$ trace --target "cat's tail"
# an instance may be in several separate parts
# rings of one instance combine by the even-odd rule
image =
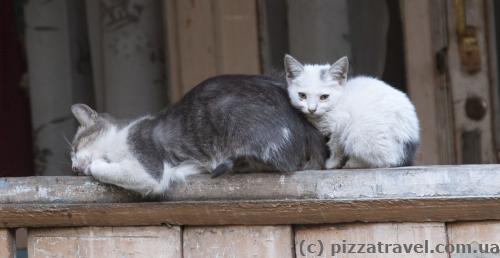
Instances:
[[[211,177],[214,178],[218,177],[225,174],[232,173],[234,168],[234,160],[231,158],[226,160],[217,166],[211,173]]]

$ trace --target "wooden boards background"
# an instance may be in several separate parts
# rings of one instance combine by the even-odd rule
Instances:
[[[447,68],[443,66],[443,61],[436,58],[446,58],[446,50],[448,43],[446,24],[446,4],[444,0],[423,0],[421,1],[400,1],[403,21],[405,41],[407,87],[411,98],[416,107],[420,122],[421,130],[421,146],[417,158],[417,164],[454,164],[455,160],[455,148],[452,100],[448,82],[446,76]]]
[[[392,245],[397,244],[420,244],[424,245],[425,241],[432,247],[438,244],[447,243],[445,223],[379,223],[377,224],[346,224],[306,227],[298,227],[295,232],[296,250],[296,257],[372,257],[376,258],[395,257],[424,257],[447,258],[447,254],[392,253],[392,247],[387,249],[383,248],[377,253],[369,253],[367,246],[371,244],[376,245],[379,243]],[[359,251],[359,245],[365,245],[364,252],[359,254],[349,253],[351,244],[355,245],[354,251]],[[314,248],[309,248],[314,244]]]
[[[228,73],[240,73],[253,74],[260,73],[260,62],[259,58],[257,8],[256,0],[196,0],[190,1],[172,0],[164,2],[167,39],[166,46],[169,71],[169,95],[172,102],[177,100],[198,83],[212,76]]]
[[[293,232],[291,226],[225,226],[221,227],[188,227],[184,228],[183,239],[183,249],[185,258],[225,257],[293,257]]]
[[[182,252],[181,243],[181,232],[179,227],[121,227],[117,228],[109,227],[103,227],[97,228],[93,227],[79,228],[51,229],[33,229],[29,231],[28,238],[28,254],[30,258],[64,257],[69,258],[92,257],[114,257],[147,258],[151,257],[166,258],[172,258],[181,257]]]
[[[188,258],[205,257],[367,257],[383,258],[388,257],[423,257],[434,258],[457,257],[496,257],[494,245],[500,241],[500,222],[495,221],[475,222],[438,223],[434,222],[414,223],[369,223],[331,224],[315,226],[292,225],[280,226],[215,226],[179,227],[175,226],[117,227],[51,228],[29,230],[28,247],[29,257],[99,257],[105,254],[111,257],[184,257]],[[13,239],[3,230],[0,234],[0,255],[7,258],[13,257],[12,253]]]
[[[10,258],[14,258],[15,248],[15,243],[13,231],[8,229],[0,229],[0,257]]]

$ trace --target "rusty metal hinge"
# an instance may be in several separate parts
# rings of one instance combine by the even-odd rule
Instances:
[[[465,0],[454,0],[454,6],[456,19],[457,37],[459,49],[459,54],[462,67],[465,71],[472,74],[481,71],[481,63],[480,50],[477,37],[477,29],[475,26],[467,25],[467,21],[465,11]]]

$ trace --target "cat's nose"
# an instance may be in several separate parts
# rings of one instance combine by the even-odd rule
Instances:
[[[313,108],[308,108],[309,113],[314,114],[315,113],[317,109],[316,108],[312,109]]]

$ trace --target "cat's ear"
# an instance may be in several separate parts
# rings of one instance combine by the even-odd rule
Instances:
[[[347,79],[348,70],[349,68],[349,64],[348,57],[344,56],[338,60],[329,68],[329,72],[333,80],[339,81],[339,85],[344,85]]]
[[[80,124],[82,126],[86,127],[95,124],[98,118],[98,113],[88,106],[84,104],[75,104],[71,106],[71,110],[73,114],[77,120]]]
[[[284,58],[284,63],[286,75],[287,79],[292,79],[296,78],[303,72],[304,68],[302,64],[290,55],[286,54]]]

